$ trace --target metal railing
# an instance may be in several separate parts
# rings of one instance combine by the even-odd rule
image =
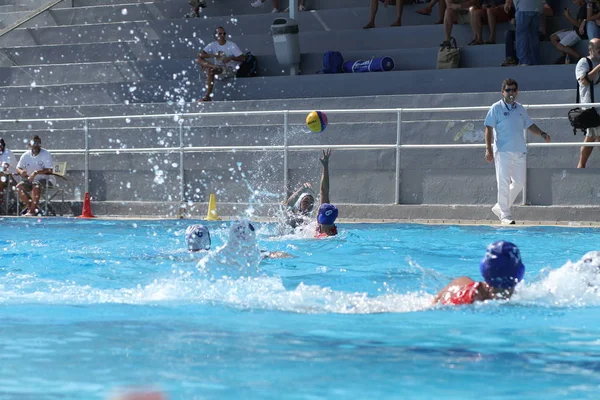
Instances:
[[[396,114],[396,144],[357,144],[327,145],[289,145],[289,116],[297,114],[304,115],[313,110],[244,111],[188,113],[177,113],[142,115],[56,118],[32,119],[10,119],[0,120],[0,123],[53,122],[76,122],[83,121],[84,148],[74,149],[51,149],[51,154],[64,155],[84,155],[84,184],[85,192],[89,192],[89,156],[93,154],[114,154],[135,153],[142,154],[165,153],[180,153],[179,172],[180,200],[185,202],[183,157],[185,153],[240,151],[283,152],[283,194],[288,192],[288,151],[318,150],[330,148],[340,150],[395,150],[396,154],[394,203],[400,205],[400,163],[402,150],[421,149],[461,149],[485,148],[485,144],[402,144],[403,113],[435,113],[444,112],[487,111],[489,106],[473,107],[368,109],[342,109],[320,110],[327,114],[354,114],[387,113]],[[203,117],[262,116],[272,116],[283,115],[283,145],[227,146],[186,146],[184,142],[184,124],[186,118]],[[179,146],[134,148],[89,148],[89,125],[91,121],[108,120],[145,119],[173,118],[178,122],[179,138]],[[527,143],[527,134],[526,136],[527,147],[561,147],[600,146],[600,142]],[[588,104],[563,104],[523,105],[527,110],[546,109],[560,109],[595,106],[600,108],[600,103]],[[26,150],[12,150],[17,154],[21,154]],[[523,203],[526,203],[526,192],[524,188]]]

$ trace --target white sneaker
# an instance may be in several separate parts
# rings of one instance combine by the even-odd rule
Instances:
[[[266,0],[260,1],[262,0],[255,0],[255,1],[251,3],[251,6],[256,8],[264,6]]]
[[[501,224],[504,225],[514,225],[515,223],[515,222],[511,216],[506,217],[501,219]]]
[[[492,208],[492,212],[496,215],[498,219],[501,219],[501,211],[499,206],[500,205],[496,203]]]
[[[272,13],[279,13],[280,12],[277,8],[273,8],[271,12]]]

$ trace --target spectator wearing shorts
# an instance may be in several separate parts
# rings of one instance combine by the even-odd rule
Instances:
[[[47,181],[54,186],[55,178],[53,174],[53,159],[50,153],[41,147],[41,138],[37,135],[32,137],[29,143],[30,150],[26,152],[20,157],[16,170],[22,180],[17,186],[19,197],[22,203],[27,206],[25,216],[35,216],[39,214],[41,210],[39,210],[38,205],[41,194],[42,188],[46,186]]]
[[[212,94],[214,87],[214,79],[223,80],[235,78],[237,69],[240,63],[245,60],[245,56],[240,49],[234,42],[226,40],[226,31],[222,26],[215,29],[215,36],[217,40],[210,43],[197,55],[197,62],[205,73],[207,77],[206,92],[204,97],[198,101],[203,102],[207,102],[212,100]],[[212,62],[206,61],[210,59]]]
[[[596,93],[600,93],[597,89],[600,79],[599,75],[600,67],[600,39],[594,38],[589,41],[588,50],[589,48],[589,58],[592,62],[592,68],[590,71],[587,58],[581,58],[577,64],[575,70],[576,78],[578,82],[580,99],[582,103],[591,103],[591,98],[590,85],[594,84],[595,100],[597,102]],[[588,160],[593,150],[593,147],[582,146],[580,150],[580,158],[577,168],[585,168]],[[600,136],[600,127],[595,128],[588,128],[583,142],[595,142]]]
[[[6,148],[6,144],[3,138],[0,138],[0,206],[4,201],[4,192],[7,187],[11,187],[16,184],[14,177],[17,176],[16,168],[17,162],[11,150]]]
[[[471,26],[474,36],[474,40],[468,45],[492,44],[496,44],[496,27],[497,23],[505,23],[510,21],[514,16],[514,8],[507,13],[504,7],[504,0],[492,0],[483,4],[481,9],[476,9],[471,12]],[[482,33],[483,27],[486,23],[489,27],[489,38],[485,41],[483,41]]]
[[[574,20],[569,9],[565,8],[563,15],[565,18],[574,28],[570,29],[564,29],[554,33],[550,37],[550,41],[557,50],[562,53],[561,57],[554,61],[554,64],[570,64],[572,61],[577,62],[580,57],[579,53],[573,48],[580,40],[588,38],[585,32],[586,26],[586,9],[585,0],[573,0],[573,2],[578,8],[577,16]]]
[[[402,15],[403,9],[403,0],[370,0],[370,17],[369,22],[362,28],[365,29],[375,28],[375,18],[378,10],[378,6],[379,2],[383,3],[385,8],[389,5],[395,5],[396,11],[396,20],[392,23],[391,27],[401,26]]]
[[[444,16],[444,22],[445,40],[442,44],[450,47],[450,41],[453,24],[469,24],[471,19],[470,14],[471,10],[479,6],[479,0],[446,0],[446,8]]]
[[[597,25],[600,24],[600,8],[597,2],[593,0],[586,0],[587,5],[586,8],[586,33],[589,39],[600,38],[600,27]]]

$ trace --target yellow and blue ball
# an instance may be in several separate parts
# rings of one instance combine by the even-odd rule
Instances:
[[[320,111],[312,111],[307,115],[306,120],[306,124],[311,131],[316,133],[322,132],[326,129],[327,125],[327,118],[326,114]]]

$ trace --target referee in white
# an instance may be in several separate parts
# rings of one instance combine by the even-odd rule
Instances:
[[[502,83],[501,91],[503,98],[491,106],[485,120],[485,141],[486,145],[485,158],[487,162],[495,162],[497,185],[497,202],[492,209],[493,213],[497,216],[503,225],[516,224],[509,210],[516,198],[522,190],[525,183],[526,171],[526,155],[527,149],[525,139],[525,129],[543,138],[547,143],[551,141],[550,136],[535,125],[522,105],[516,102],[518,91],[518,83],[512,79],[505,79]]]

